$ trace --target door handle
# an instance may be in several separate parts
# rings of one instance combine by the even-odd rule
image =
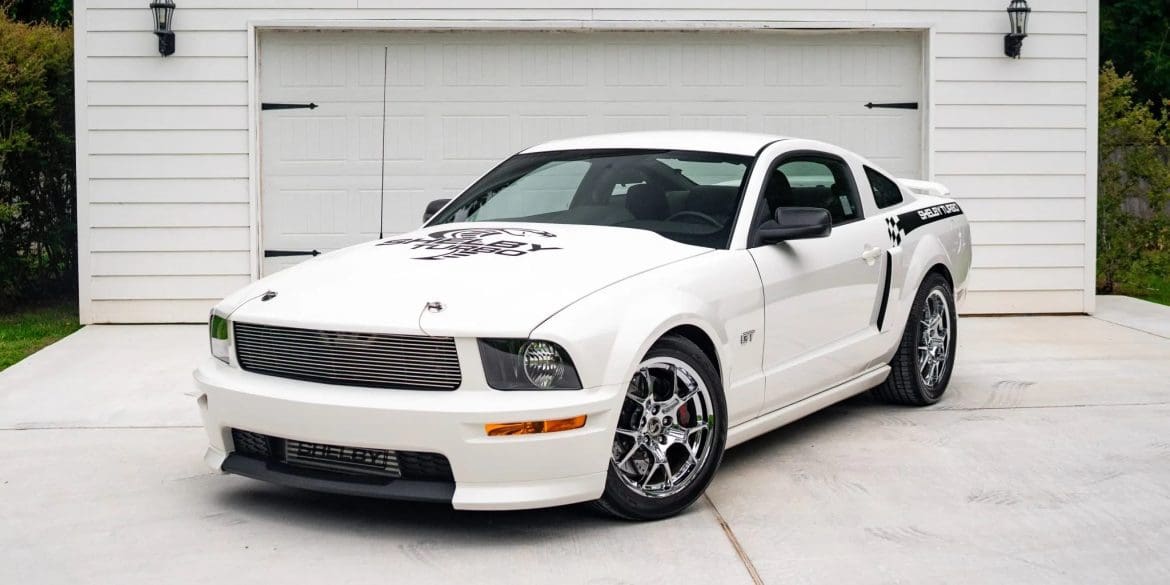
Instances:
[[[868,246],[862,251],[861,257],[868,265],[873,266],[879,256],[882,254],[883,250],[878,247],[872,247]]]

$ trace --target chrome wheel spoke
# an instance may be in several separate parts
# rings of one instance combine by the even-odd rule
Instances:
[[[641,486],[642,489],[646,489],[648,487],[653,476],[660,466],[658,463],[654,463],[649,469],[642,481]]]
[[[680,378],[677,368],[673,366],[669,367],[672,381],[671,396],[673,398],[678,396],[679,376]]]
[[[643,368],[639,371],[645,384],[646,396],[646,400],[652,400],[654,392],[653,383],[653,378],[650,374],[647,368]]]
[[[622,458],[621,460],[617,462],[619,467],[624,467],[628,463],[635,453],[641,449],[642,444],[636,441],[633,446],[629,450]]]
[[[921,381],[930,387],[940,383],[945,375],[951,348],[952,333],[951,328],[951,317],[948,300],[941,290],[935,289],[929,293],[923,306],[923,314],[920,322],[918,352],[918,369]]]
[[[712,446],[711,424],[713,409],[710,392],[697,371],[684,361],[667,357],[646,359],[633,375],[620,416],[611,457],[616,474],[627,487],[644,496],[655,498],[676,494],[692,482],[711,454]]]

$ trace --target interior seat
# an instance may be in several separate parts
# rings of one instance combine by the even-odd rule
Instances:
[[[686,198],[684,210],[698,212],[721,220],[726,219],[733,215],[738,202],[739,186],[728,186],[710,185],[708,186],[697,186],[690,189]]]
[[[638,220],[664,220],[669,214],[669,206],[666,192],[655,184],[643,183],[630,187],[626,194],[625,204],[628,211]]]
[[[786,206],[796,206],[792,201],[792,188],[786,176],[781,172],[775,171],[768,182],[764,193],[764,197],[769,209],[769,218],[774,217],[776,209]]]
[[[829,187],[819,186],[813,186],[811,187],[801,187],[792,189],[788,205],[800,207],[817,207],[833,211],[835,199],[833,192]]]

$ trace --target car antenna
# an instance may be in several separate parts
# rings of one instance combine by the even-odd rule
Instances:
[[[383,84],[382,117],[381,147],[380,164],[380,190],[379,213],[379,240],[383,239],[384,209],[385,187],[385,152],[386,130],[387,89],[388,85],[388,46],[384,46],[384,58],[383,71],[384,75]]]

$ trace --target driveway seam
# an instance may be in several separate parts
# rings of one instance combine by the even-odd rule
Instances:
[[[1055,409],[1078,408],[1107,407],[1132,407],[1166,405],[1170,405],[1170,401],[1157,401],[1151,402],[1109,403],[1099,404],[1087,403],[1056,405],[1028,405],[1006,406],[972,407],[957,407],[949,408],[947,407],[918,410],[923,413],[937,412],[983,411],[1032,409]]]
[[[734,533],[732,529],[720,512],[715,504],[708,494],[705,492],[703,496],[711,507],[713,511],[717,521],[733,547],[738,557],[750,576],[754,585],[764,585],[764,583],[750,558]]]
[[[1144,329],[1133,326],[1094,315],[1090,315],[1091,318],[1135,331],[1144,333],[1161,339],[1170,340],[1170,337]]]

